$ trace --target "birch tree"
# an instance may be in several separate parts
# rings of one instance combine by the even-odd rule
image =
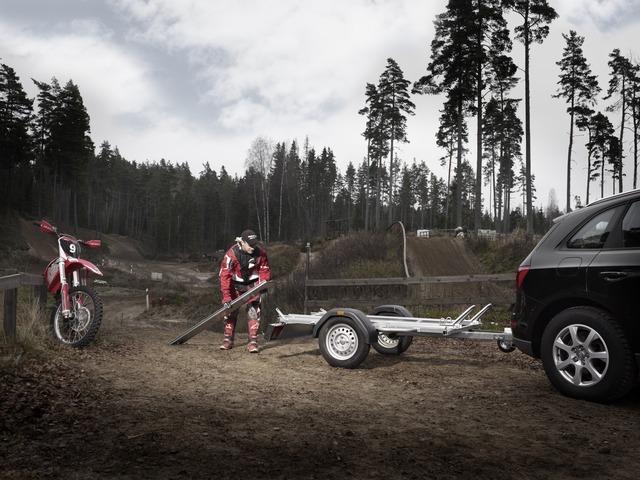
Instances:
[[[269,243],[270,239],[269,204],[269,191],[270,175],[274,158],[274,153],[275,149],[273,141],[263,136],[259,136],[252,142],[251,147],[248,151],[245,163],[245,167],[254,170],[256,174],[254,177],[254,199],[259,225],[260,237],[264,242]]]

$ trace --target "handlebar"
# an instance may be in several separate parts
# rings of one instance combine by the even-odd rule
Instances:
[[[69,234],[60,233],[56,227],[43,220],[41,223],[34,222],[34,224],[39,226],[42,231],[46,233],[51,233],[55,234],[60,237],[65,235],[75,239],[79,244],[83,244],[96,249],[101,246],[101,240],[92,240],[86,241],[78,239]]]

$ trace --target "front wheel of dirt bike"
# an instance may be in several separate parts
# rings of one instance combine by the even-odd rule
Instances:
[[[96,334],[100,326],[102,320],[103,308],[101,300],[96,291],[90,287],[81,285],[70,289],[69,294],[71,316],[68,318],[64,318],[60,301],[58,301],[52,313],[50,320],[50,326],[53,336],[60,342],[65,345],[75,348],[82,348],[92,341]]]

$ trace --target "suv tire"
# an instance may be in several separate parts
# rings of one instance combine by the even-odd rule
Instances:
[[[554,317],[545,329],[541,341],[541,356],[546,375],[557,390],[568,397],[597,402],[609,402],[626,394],[634,385],[639,375],[633,352],[623,331],[612,315],[600,309],[589,307],[573,307],[561,312]]]

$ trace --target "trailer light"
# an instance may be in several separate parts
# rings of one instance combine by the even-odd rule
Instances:
[[[344,315],[344,311],[338,311],[337,314],[342,316]]]

